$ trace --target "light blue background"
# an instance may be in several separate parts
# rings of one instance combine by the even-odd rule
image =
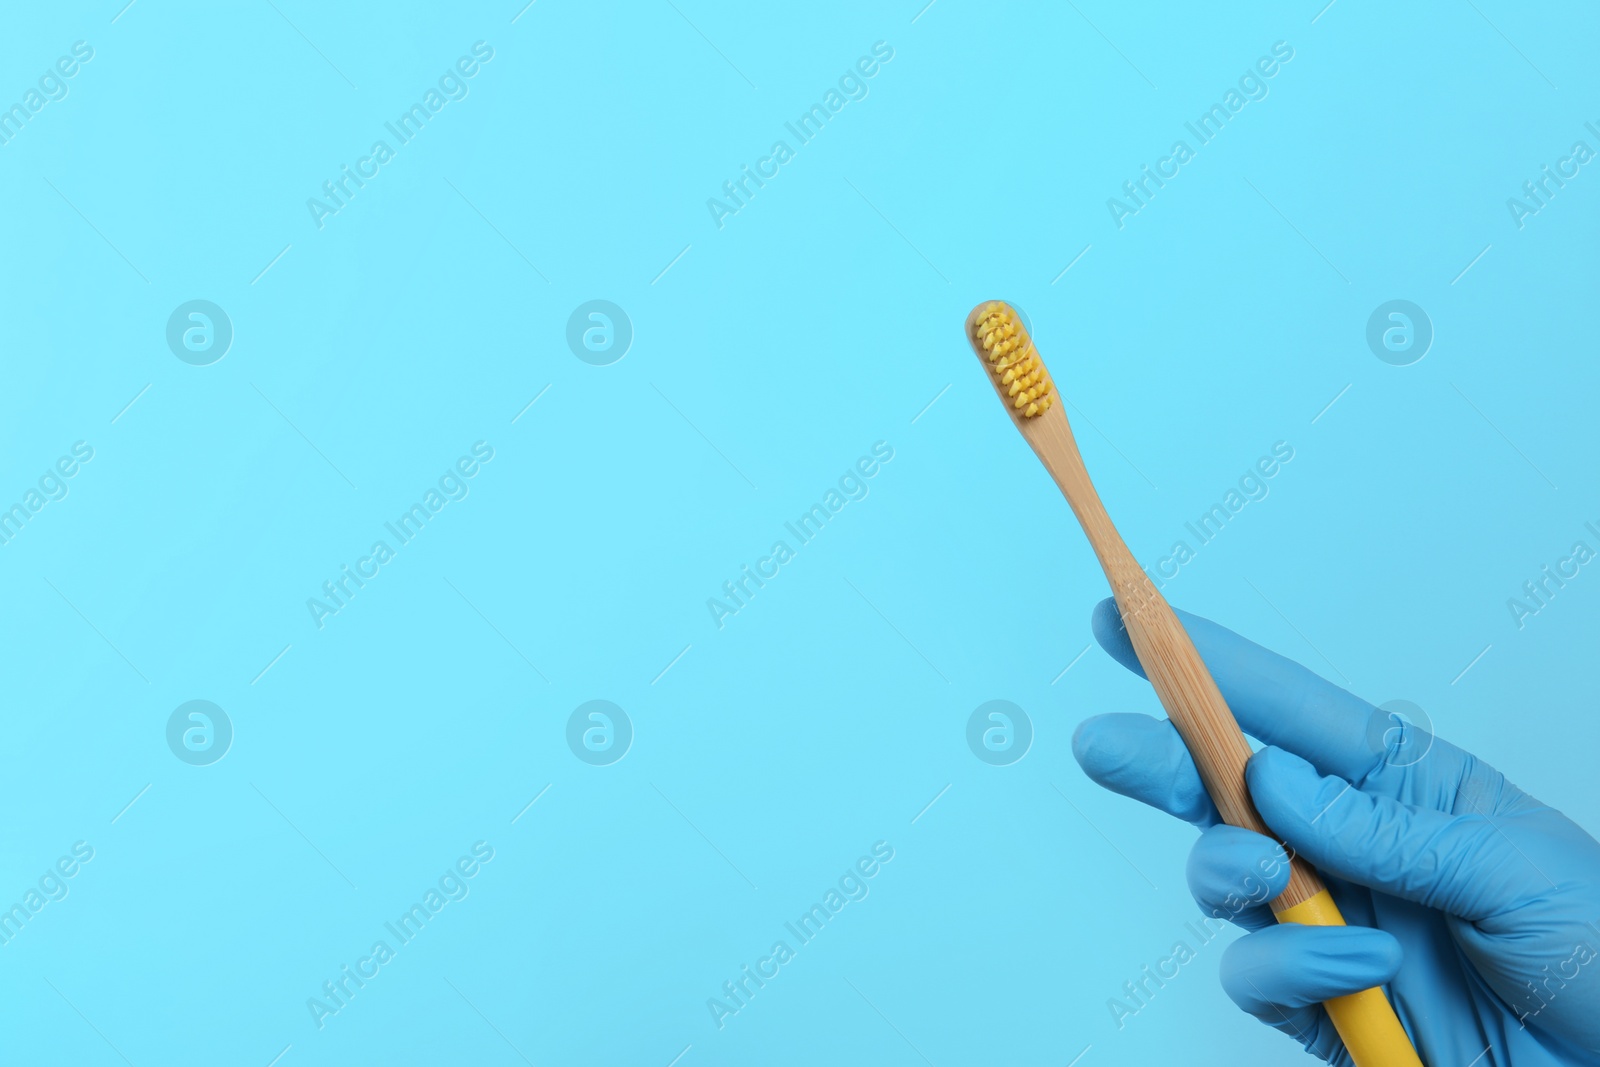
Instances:
[[[0,552],[6,687],[0,897],[12,902],[78,840],[95,856],[0,952],[5,1062],[88,1064],[1050,1064],[1285,1063],[1301,1053],[1233,1009],[1215,985],[1219,940],[1119,1031],[1106,1004],[1198,916],[1181,876],[1191,830],[1090,785],[1069,754],[1073,725],[1094,712],[1157,709],[1146,686],[1085,646],[1104,583],[1069,512],[994,400],[960,333],[973,303],[1004,295],[1028,310],[1106,502],[1138,556],[1151,564],[1277,440],[1295,457],[1166,590],[1168,595],[1380,701],[1405,697],[1531,792],[1595,828],[1593,670],[1600,577],[1586,570],[1519,631],[1505,602],[1600,520],[1593,417],[1600,175],[1591,164],[1520,230],[1505,203],[1600,121],[1595,11],[1577,3],[1207,5],[824,3],[782,12],[709,0],[363,5],[101,1],[10,6],[0,36],[0,101],[18,100],[79,39],[95,56],[0,152],[5,221],[0,499],[9,506],[80,439],[95,456]],[[869,888],[719,1031],[705,1004],[880,839],[896,850]],[[455,901],[319,1031],[305,1005],[478,840],[496,853]],[[478,440],[495,459],[322,630],[305,605]],[[495,58],[322,230],[305,204],[480,39]],[[1105,205],[1279,40],[1295,57],[1123,230]],[[879,440],[895,458],[720,631],[705,605]],[[705,204],[880,40],[894,59],[721,230]],[[1365,347],[1368,313],[1394,297],[1425,307],[1437,334],[1422,362],[1393,368]],[[620,763],[590,767],[566,747],[566,717],[595,697],[625,707],[637,736]],[[986,766],[965,747],[966,717],[991,698],[1026,708],[1035,742],[1014,766]],[[595,297],[626,308],[636,337],[620,363],[588,366],[565,346],[568,314]],[[166,348],[167,316],[191,298],[225,307],[236,337],[220,363],[191,367]],[[166,748],[166,718],[191,698],[219,703],[236,730],[224,760],[193,768]]]

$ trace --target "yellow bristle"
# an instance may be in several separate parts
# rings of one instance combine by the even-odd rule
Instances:
[[[972,329],[973,335],[1000,387],[1022,417],[1031,418],[1041,415],[1052,407],[1052,382],[1020,319],[1008,304],[994,302],[985,306],[975,318]]]

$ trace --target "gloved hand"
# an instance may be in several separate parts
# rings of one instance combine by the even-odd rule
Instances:
[[[1486,763],[1412,725],[1389,721],[1378,709],[1299,666],[1207,620],[1177,613],[1242,727],[1265,745],[1247,763],[1247,784],[1265,824],[1320,871],[1350,925],[1342,929],[1277,925],[1266,902],[1286,888],[1289,866],[1278,842],[1222,823],[1171,721],[1132,714],[1106,714],[1084,721],[1073,738],[1074,754],[1097,783],[1190,822],[1203,831],[1188,859],[1188,886],[1205,913],[1228,918],[1249,932],[1228,946],[1219,966],[1224,990],[1243,1010],[1297,1039],[1310,1053],[1331,1064],[1352,1063],[1320,1001],[1381,984],[1427,1067],[1522,1067],[1600,1063],[1600,844],[1571,820],[1521,791]],[[1092,626],[1098,643],[1122,665],[1144,676],[1113,600],[1096,607]]]

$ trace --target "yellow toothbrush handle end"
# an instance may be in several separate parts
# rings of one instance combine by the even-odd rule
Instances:
[[[1382,989],[1372,988],[1324,1002],[1324,1006],[1357,1067],[1424,1067]],[[1309,898],[1276,914],[1279,922],[1318,926],[1346,926],[1342,915],[1326,889]]]

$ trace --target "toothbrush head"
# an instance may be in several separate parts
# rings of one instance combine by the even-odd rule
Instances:
[[[1044,414],[1054,403],[1053,383],[1020,317],[1010,305],[1002,301],[986,301],[975,308],[968,318],[968,334],[973,348],[989,371],[1000,394],[1019,419],[1032,419]]]

